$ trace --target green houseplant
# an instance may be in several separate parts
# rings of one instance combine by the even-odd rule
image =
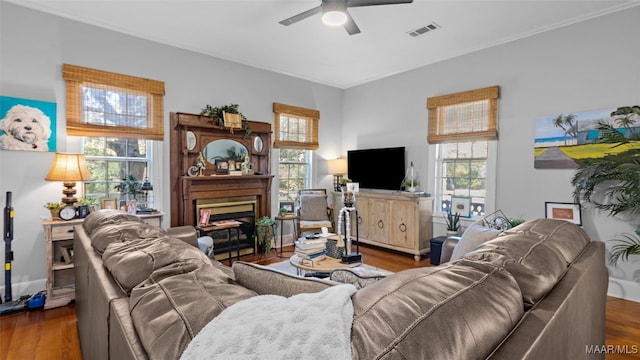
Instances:
[[[602,121],[598,122],[599,137],[597,141],[601,143],[609,143],[613,147],[625,146],[627,150],[613,154],[608,154],[599,158],[590,158],[576,161],[578,167],[570,183],[574,188],[573,197],[576,202],[592,205],[596,209],[606,212],[609,216],[628,215],[637,219],[640,213],[640,151],[638,144],[640,133],[632,130],[631,126],[640,119],[640,105],[631,107],[621,107],[612,113],[613,123],[609,123]],[[622,234],[622,239],[612,239],[616,244],[611,248],[610,263],[614,264],[621,260],[626,261],[630,255],[640,255],[640,223],[637,223],[633,234]]]
[[[142,184],[135,176],[131,175],[127,175],[125,178],[121,179],[120,183],[114,186],[115,189],[119,191],[123,198],[127,197],[127,200],[136,199],[136,195],[143,193],[141,189]]]
[[[460,214],[457,212],[453,214],[450,211],[445,218],[447,228],[447,232],[454,232],[457,234],[460,228]]]
[[[270,254],[271,249],[271,245],[275,235],[273,231],[275,223],[275,220],[267,216],[264,216],[259,218],[256,222],[256,231],[258,248],[266,255]]]
[[[224,112],[232,114],[240,114],[242,121],[242,125],[245,132],[245,136],[250,135],[251,131],[247,118],[238,110],[239,105],[237,104],[224,105],[220,107],[213,107],[207,104],[201,111],[199,115],[203,116],[207,116],[211,118],[212,123],[219,126],[223,128],[225,127],[223,115]],[[234,129],[231,129],[232,134]]]
[[[51,217],[53,219],[59,218],[60,209],[64,206],[64,204],[59,202],[48,202],[43,206],[46,208],[50,211]]]

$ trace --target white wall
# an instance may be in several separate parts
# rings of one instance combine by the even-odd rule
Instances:
[[[337,157],[337,150],[341,144],[340,125],[342,118],[342,90],[335,88],[186,51],[38,12],[0,1],[0,95],[57,102],[58,140],[57,147],[59,151],[78,151],[78,140],[66,137],[65,127],[64,84],[61,73],[62,64],[66,63],[163,81],[165,82],[165,141],[157,143],[158,153],[154,159],[154,171],[159,175],[154,180],[156,205],[167,214],[164,223],[168,227],[170,206],[169,187],[169,112],[197,113],[207,104],[214,106],[237,103],[241,112],[251,120],[273,123],[272,102],[278,102],[321,110],[320,130],[321,148],[314,154],[316,180],[314,186],[332,188],[332,178],[326,174],[326,159]],[[0,151],[0,207],[5,208],[5,191],[12,191],[15,211],[14,254],[12,277],[14,298],[24,294],[30,294],[45,288],[46,272],[46,250],[41,218],[48,216],[48,210],[42,206],[48,201],[58,201],[62,196],[62,184],[43,181],[53,158],[53,153],[40,153],[13,151]],[[277,152],[272,153],[272,171],[277,171]],[[0,281],[0,289],[4,296],[4,275]],[[272,204],[272,214],[277,211],[277,199]],[[273,190],[277,194],[277,181],[273,181]],[[4,250],[0,258],[4,261]]]
[[[345,90],[344,99],[343,149],[391,146],[408,146],[408,159],[417,166],[421,180],[433,176],[434,170],[428,167],[429,148],[426,141],[427,125],[426,101],[428,97],[500,84],[499,130],[496,207],[510,216],[522,216],[528,219],[544,217],[544,201],[572,202],[571,170],[536,170],[533,165],[534,123],[538,116],[629,106],[640,103],[640,48],[635,46],[640,29],[640,7],[630,9],[544,33]],[[588,210],[583,213],[584,228],[594,240],[607,240],[622,232],[630,232],[638,219],[613,219]],[[610,268],[615,289],[612,293],[640,301],[640,259],[635,263],[620,264],[618,268]],[[436,235],[444,235],[444,227],[435,226]],[[425,189],[433,194],[434,188]]]

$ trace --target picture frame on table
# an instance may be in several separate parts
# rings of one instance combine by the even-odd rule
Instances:
[[[568,221],[578,225],[582,227],[581,214],[581,208],[580,204],[576,203],[552,202],[545,202],[545,217],[551,219],[556,219]]]
[[[113,199],[105,198],[101,200],[101,208],[104,209],[117,209],[117,206],[116,199]]]
[[[68,244],[64,245],[60,246],[61,259],[64,264],[69,264],[73,263],[74,254],[73,245],[74,244]]]
[[[216,159],[215,162],[216,170],[217,172],[226,173],[229,171],[229,164],[227,160],[221,159]]]
[[[463,196],[451,196],[451,204],[450,211],[452,214],[459,213],[460,217],[469,218],[471,217],[471,197]]]
[[[281,201],[279,205],[280,205],[280,209],[286,209],[286,214],[292,214],[294,211],[294,202],[292,201]]]
[[[359,193],[359,183],[357,182],[350,182],[346,184],[346,190],[349,191],[350,191],[355,194]]]
[[[209,225],[209,222],[211,210],[209,209],[202,209],[200,213],[199,225],[201,226],[205,226]]]

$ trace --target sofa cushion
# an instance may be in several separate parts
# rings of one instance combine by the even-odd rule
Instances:
[[[321,291],[336,284],[332,282],[315,278],[307,278],[291,275],[272,268],[267,267],[256,264],[238,261],[233,263],[232,268],[235,276],[235,280],[241,285],[256,292],[260,295],[270,294],[288,297],[301,293],[312,293]]]
[[[463,259],[473,262],[491,263],[497,266],[502,266],[514,276],[519,285],[523,295],[524,303],[529,306],[534,304],[547,294],[564,275],[569,265],[583,250],[589,241],[584,231],[576,225],[563,220],[539,219],[521,225],[493,240],[484,243],[482,247],[464,256]]]
[[[114,224],[107,224],[95,228],[91,236],[92,247],[100,254],[102,254],[108,245],[113,242],[124,242],[139,239],[155,239],[163,237],[167,237],[166,231],[148,224],[141,221],[131,221],[127,220]]]
[[[485,358],[515,326],[523,314],[522,296],[514,277],[503,269],[492,264],[470,267],[464,259],[453,263],[444,264],[437,267],[429,267],[406,270],[391,275],[375,283],[361,289],[353,295],[354,315],[352,330],[352,350],[354,359],[474,359]]]
[[[210,263],[209,259],[197,249],[181,240],[173,238],[163,238],[158,240],[154,239],[138,239],[125,242],[114,242],[108,245],[102,255],[103,263],[116,281],[126,293],[130,293],[131,289],[146,280],[153,271],[169,264],[177,262],[193,262],[197,264],[206,264]]]
[[[317,221],[328,220],[327,207],[327,196],[319,194],[305,194],[300,196],[300,216],[301,220],[313,221]]]
[[[546,219],[536,219],[524,223],[512,229],[505,231],[506,235],[511,233],[522,234],[531,233],[546,239],[545,244],[561,254],[567,263],[572,263],[583,250],[586,245],[591,241],[589,237],[581,227],[573,223],[564,220]]]
[[[451,262],[460,258],[464,255],[473,250],[486,241],[496,238],[501,232],[498,230],[491,229],[487,227],[483,226],[483,220],[479,220],[474,222],[467,227],[453,250],[450,260]]]
[[[359,267],[354,268],[338,269],[331,271],[329,279],[341,283],[352,284],[358,289],[359,289],[374,283],[384,278],[392,273],[392,272],[380,269],[374,269]]]
[[[89,236],[92,236],[93,231],[97,228],[109,224],[115,224],[119,223],[123,221],[129,221],[142,222],[142,220],[138,217],[119,210],[109,209],[100,209],[102,210],[95,211],[89,214],[85,219],[82,224],[83,228]]]
[[[130,302],[130,310],[135,329],[149,359],[179,359],[181,354],[196,334],[210,321],[218,315],[226,308],[237,302],[258,295],[254,292],[234,283],[222,271],[211,265],[197,265],[193,263],[178,262],[166,266],[153,272],[149,278],[131,291]]]

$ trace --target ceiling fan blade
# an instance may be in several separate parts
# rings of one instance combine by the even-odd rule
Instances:
[[[388,5],[401,4],[412,3],[414,0],[347,0],[346,6],[349,7],[375,6],[380,5]]]
[[[317,6],[319,7],[314,8],[288,18],[279,22],[279,23],[283,25],[288,26],[295,23],[307,18],[311,16],[322,12],[322,6]]]
[[[347,31],[349,35],[352,35],[357,34],[361,32],[359,28],[348,11],[345,11],[345,12],[347,16],[347,20],[345,24],[344,25],[345,30]]]

